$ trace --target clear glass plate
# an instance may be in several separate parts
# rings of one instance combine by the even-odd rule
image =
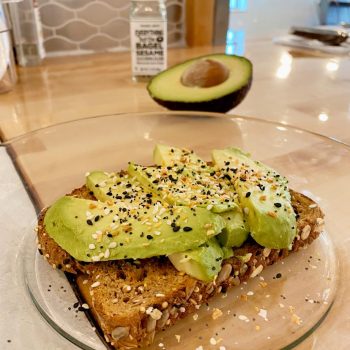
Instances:
[[[348,147],[324,137],[284,125],[248,118],[206,113],[165,113],[153,113],[105,116],[71,122],[36,131],[11,141],[6,146],[27,186],[34,202],[39,210],[60,196],[83,184],[85,171],[100,169],[108,171],[125,168],[128,160],[151,165],[152,149],[156,143],[164,143],[193,149],[205,159],[209,159],[211,149],[233,145],[251,152],[253,156],[275,168],[288,177],[292,188],[315,199],[326,213],[326,231],[308,248],[292,255],[283,261],[266,269],[261,276],[214,299],[199,310],[197,321],[191,315],[157,336],[153,348],[182,349],[195,349],[201,345],[205,348],[218,348],[223,345],[228,349],[272,349],[293,347],[315,331],[326,317],[327,331],[342,331],[345,326],[336,316],[346,317],[337,303],[345,294],[346,289],[343,280],[348,274],[338,263],[349,264],[343,258],[344,250],[348,243],[343,232],[350,226],[343,203],[349,194],[350,152]],[[83,349],[104,349],[103,345],[82,312],[73,307],[77,300],[65,276],[60,272],[52,269],[36,251],[34,232],[29,230],[20,249],[21,270],[27,292],[42,315],[59,333]],[[213,308],[220,308],[224,314],[216,320],[212,318]],[[337,316],[331,307],[336,296]]]

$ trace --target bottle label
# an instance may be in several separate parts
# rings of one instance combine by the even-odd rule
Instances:
[[[166,21],[157,19],[155,20],[142,21],[136,20],[131,20],[130,24],[131,32],[130,34],[131,38],[132,69],[132,71],[134,76],[149,76],[154,75],[165,69],[167,65],[167,32]]]

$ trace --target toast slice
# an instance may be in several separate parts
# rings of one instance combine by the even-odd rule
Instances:
[[[105,340],[117,349],[130,349],[151,344],[157,332],[172,325],[178,320],[196,311],[200,305],[206,302],[215,295],[225,291],[230,287],[239,285],[250,278],[257,276],[263,269],[314,241],[322,231],[324,225],[323,214],[319,206],[309,198],[297,192],[291,190],[292,204],[297,216],[297,235],[292,245],[292,249],[271,249],[265,248],[250,240],[246,241],[241,248],[234,248],[234,257],[227,259],[223,261],[221,270],[216,280],[210,283],[205,283],[176,270],[167,258],[159,257],[134,261],[130,260],[90,263],[81,263],[77,261],[61,248],[48,236],[43,225],[46,209],[40,215],[38,225],[38,250],[54,268],[76,275],[76,281],[81,294],[104,334]],[[91,192],[84,186],[73,191],[70,195],[87,199],[95,199]]]

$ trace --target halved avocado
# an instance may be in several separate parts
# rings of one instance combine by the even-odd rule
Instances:
[[[156,102],[165,107],[172,110],[190,110],[201,111],[224,112],[228,111],[237,105],[243,100],[250,88],[252,80],[252,64],[248,59],[238,56],[222,54],[212,54],[192,59],[172,67],[160,73],[152,78],[147,87],[149,94]]]

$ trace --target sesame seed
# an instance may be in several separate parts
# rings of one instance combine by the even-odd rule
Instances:
[[[109,248],[114,249],[112,248],[116,248],[117,244],[116,242],[112,242],[109,244]]]
[[[94,282],[91,286],[91,288],[95,288],[99,286],[100,286],[100,282],[98,281]]]
[[[241,320],[247,322],[249,322],[249,320],[247,316],[243,315],[239,315],[238,317],[240,321]]]
[[[216,345],[217,343],[216,339],[212,337],[211,339],[210,337],[210,344],[212,345]]]
[[[89,310],[89,308],[88,304],[85,303],[81,305],[81,307],[87,310],[88,308]]]
[[[104,256],[106,259],[109,258],[110,254],[110,250],[108,249],[107,248],[104,254]]]
[[[89,243],[89,248],[90,250],[94,250],[96,248],[95,244],[91,243],[90,245]]]

